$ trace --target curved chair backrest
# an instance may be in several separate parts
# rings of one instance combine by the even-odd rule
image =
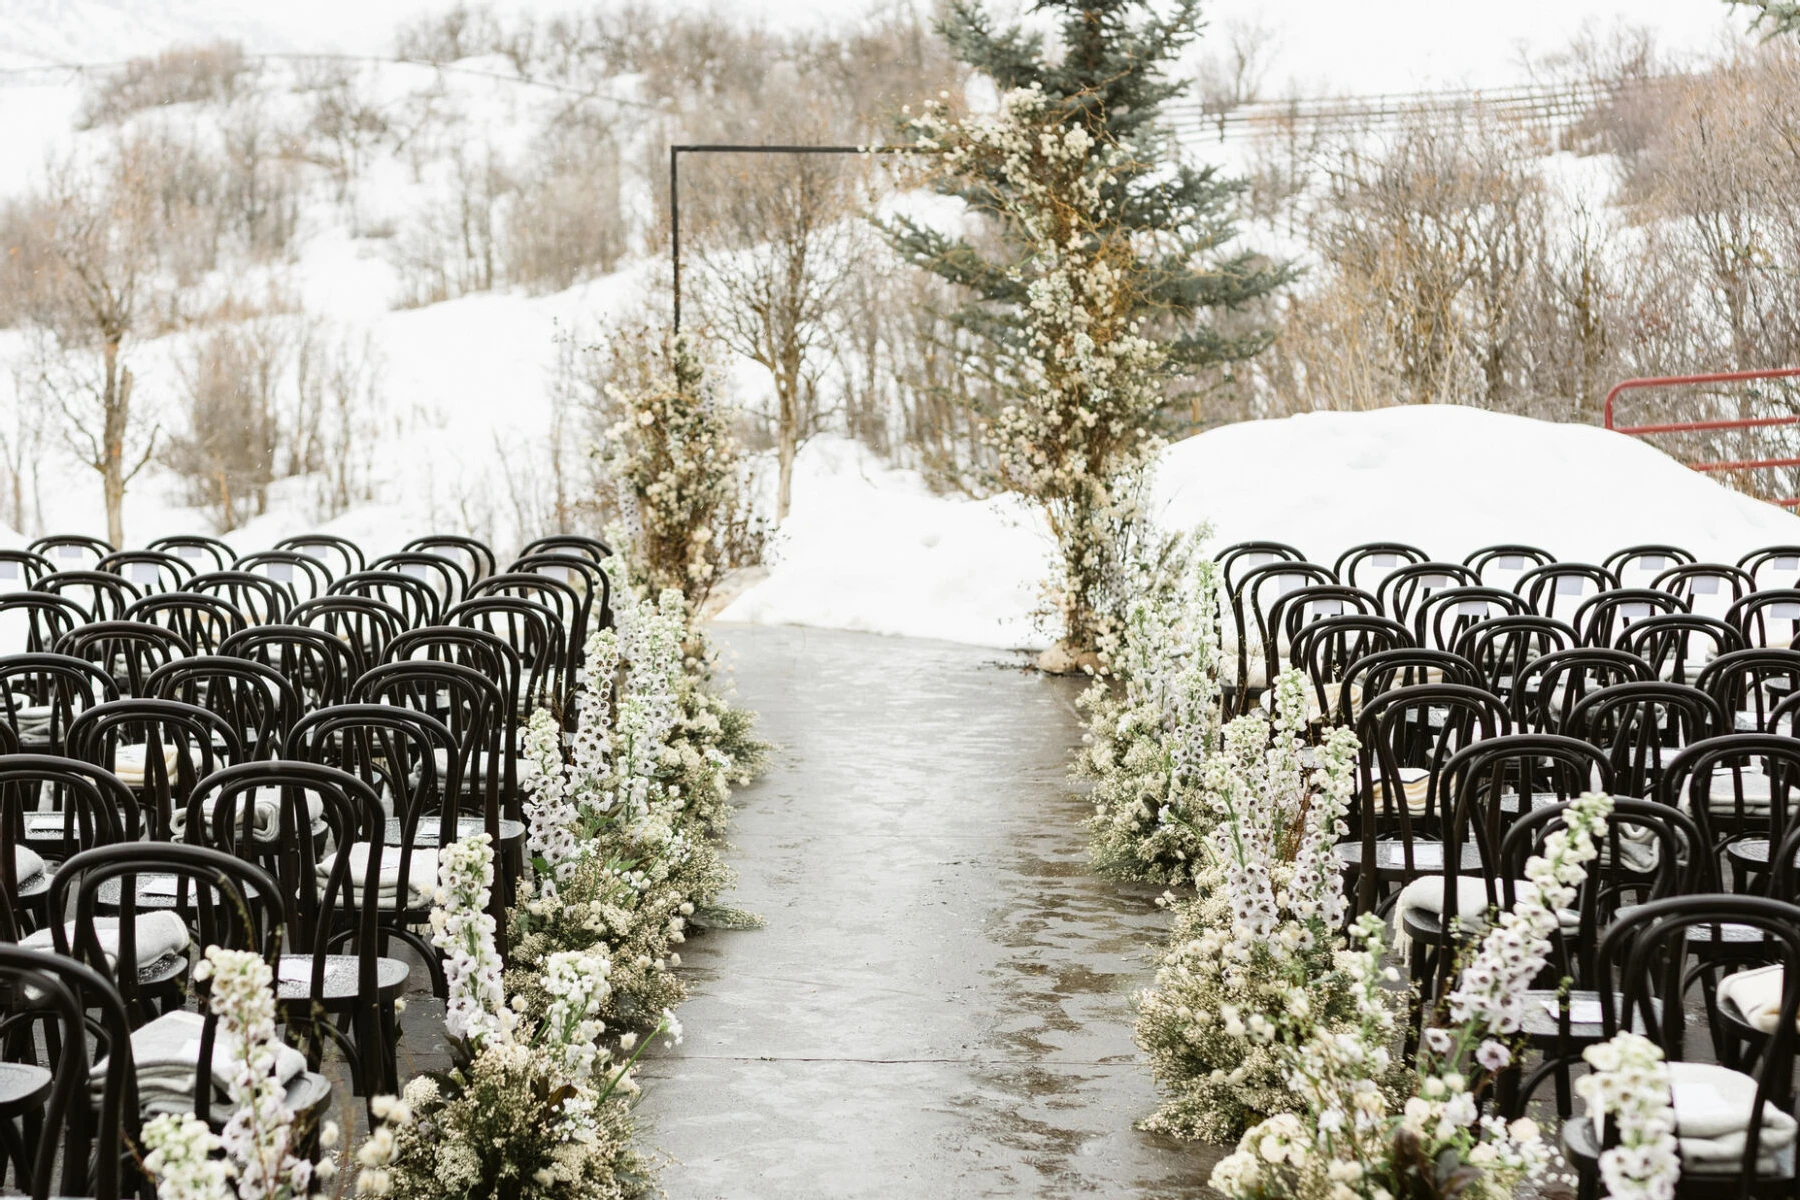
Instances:
[[[56,565],[42,555],[29,550],[0,549],[0,589],[10,591],[28,587],[40,579],[56,571]]]
[[[229,569],[263,576],[289,589],[296,603],[316,598],[326,593],[333,577],[329,566],[318,558],[292,550],[268,550],[244,555],[235,561]]]
[[[402,614],[405,628],[416,628],[436,623],[444,606],[437,590],[426,580],[394,570],[366,570],[337,579],[331,586],[330,595],[356,596],[380,601]]]
[[[1683,598],[1685,610],[1722,618],[1731,606],[1756,590],[1755,580],[1750,574],[1736,567],[1717,563],[1689,563],[1673,567],[1657,576],[1650,586]]]
[[[1577,703],[1591,692],[1618,683],[1653,680],[1649,665],[1636,656],[1617,649],[1579,646],[1570,650],[1556,652],[1528,662],[1513,680],[1514,718],[1522,730],[1552,733],[1567,732],[1569,717]]]
[[[509,571],[484,579],[470,589],[470,598],[490,596],[508,596],[532,600],[554,609],[562,623],[566,637],[565,660],[576,667],[582,662],[588,627],[587,621],[592,597],[574,586],[551,577],[533,572],[513,572]]]
[[[364,668],[360,649],[346,638],[319,628],[294,624],[255,626],[230,636],[219,649],[220,654],[241,658],[278,673],[294,687],[302,712],[345,701],[350,685]]]
[[[1318,584],[1296,589],[1278,597],[1268,611],[1269,628],[1276,635],[1264,642],[1266,678],[1272,681],[1287,664],[1300,665],[1291,656],[1292,645],[1303,629],[1319,620],[1348,614],[1379,615],[1379,606],[1374,596],[1360,589],[1333,584]]]
[[[1403,566],[1428,561],[1431,557],[1425,551],[1405,543],[1391,542],[1371,542],[1350,547],[1338,556],[1332,567],[1333,574],[1347,585],[1375,593],[1387,574]]]
[[[448,534],[435,534],[413,539],[402,548],[404,552],[419,552],[440,554],[457,562],[464,568],[471,583],[498,572],[498,561],[494,551],[485,543],[469,536]]]
[[[1311,681],[1316,709],[1334,723],[1353,723],[1356,713],[1339,710],[1340,685],[1357,662],[1373,654],[1414,645],[1410,632],[1398,622],[1380,615],[1353,613],[1322,618],[1301,629],[1293,640],[1290,656],[1291,665],[1306,672]]]
[[[418,579],[428,584],[438,597],[437,615],[465,598],[471,582],[469,572],[455,559],[447,555],[433,552],[405,551],[380,557],[371,564],[371,571],[388,571]]]
[[[1603,647],[1616,645],[1619,637],[1635,623],[1655,616],[1681,613],[1685,611],[1683,600],[1672,594],[1652,589],[1634,588],[1619,588],[1590,596],[1574,612],[1571,622],[1578,632],[1584,645]]]
[[[115,548],[101,539],[77,534],[63,534],[41,537],[29,544],[28,550],[54,562],[58,570],[90,570],[104,557],[114,552]]]
[[[81,608],[87,621],[120,620],[130,605],[143,597],[137,586],[110,572],[94,570],[74,571],[62,571],[46,577],[33,585],[33,590],[63,597],[72,601]]]
[[[270,874],[254,864],[208,847],[170,842],[103,845],[74,856],[59,869],[51,888],[51,911],[74,913],[71,923],[51,922],[52,934],[58,953],[72,956],[113,982],[129,1014],[148,1012],[140,983],[136,947],[136,918],[145,883],[153,879],[171,882],[173,907],[186,921],[193,939],[190,955],[210,946],[257,952],[276,975],[277,959],[293,923],[291,902]],[[111,963],[95,928],[103,908],[117,909],[117,959]],[[210,1090],[211,1017],[209,1013],[196,1080],[197,1100]],[[116,893],[105,885],[118,880]]]
[[[333,578],[340,578],[366,569],[367,559],[361,547],[348,539],[334,535],[314,532],[285,538],[277,542],[274,548],[304,554],[326,564]]]
[[[1650,581],[1671,567],[1696,562],[1696,556],[1682,548],[1665,544],[1644,544],[1629,547],[1616,551],[1607,557],[1601,565],[1620,579],[1621,586],[1653,586]]]
[[[1354,718],[1368,701],[1390,691],[1433,683],[1451,683],[1471,687],[1482,687],[1482,676],[1472,663],[1452,653],[1414,646],[1403,646],[1366,655],[1353,662],[1344,672],[1339,692],[1339,711]]]
[[[202,535],[178,535],[156,539],[149,543],[147,549],[171,554],[189,564],[195,574],[226,570],[237,557],[235,550],[222,540]]]
[[[0,758],[0,927],[12,923],[11,935],[17,938],[16,915],[30,910],[23,904],[24,888],[30,881],[19,879],[15,850],[27,836],[35,849],[49,861],[63,861],[86,849],[138,838],[139,827],[134,798],[117,779],[57,756],[12,753]],[[45,811],[41,806],[46,799],[53,807]],[[40,877],[35,883],[40,890],[45,881]]]
[[[1792,646],[1800,637],[1800,589],[1772,589],[1751,593],[1731,605],[1724,619],[1738,629],[1747,647],[1777,647]]]
[[[430,716],[448,730],[454,742],[456,770],[462,790],[453,794],[457,805],[469,804],[473,811],[483,816],[496,846],[500,841],[499,812],[503,784],[511,786],[517,778],[505,696],[500,685],[477,669],[451,662],[407,658],[369,667],[351,688],[351,704],[384,704]]]
[[[1499,544],[1480,548],[1465,556],[1463,564],[1475,570],[1483,586],[1510,587],[1527,571],[1556,562],[1555,556],[1543,548],[1522,544]]]
[[[290,615],[290,623],[320,630],[339,639],[354,650],[357,656],[358,673],[380,659],[392,638],[409,626],[406,614],[385,602],[362,595],[330,594],[325,597],[298,605]]]
[[[178,591],[148,596],[127,610],[125,619],[157,626],[172,633],[199,653],[216,653],[227,638],[249,626],[249,620],[241,610],[220,596]]]
[[[1762,897],[1720,894],[1663,898],[1622,912],[1600,942],[1596,972],[1601,979],[1617,979],[1617,987],[1598,987],[1602,1039],[1611,1039],[1622,1029],[1642,1032],[1671,1062],[1689,1059],[1687,1051],[1710,1039],[1690,1037],[1688,1023],[1696,1020],[1704,1030],[1723,1026],[1713,987],[1702,989],[1702,1011],[1692,1014],[1687,1004],[1670,1000],[1690,994],[1689,948],[1701,933],[1718,943],[1726,931],[1751,934],[1760,961],[1780,964],[1784,984],[1776,1020],[1751,1062],[1744,1064],[1756,1087],[1747,1111],[1760,1114],[1767,1108],[1792,1105],[1796,1012],[1800,1010],[1800,907]],[[1741,1200],[1770,1192],[1756,1188],[1759,1162],[1770,1154],[1763,1148],[1763,1120],[1750,1121],[1735,1178],[1720,1163],[1716,1195],[1735,1195]],[[1599,1144],[1606,1145],[1617,1137],[1610,1116]],[[1790,1174],[1779,1190],[1792,1188]]]
[[[1790,827],[1800,799],[1800,740],[1767,733],[1730,733],[1692,741],[1671,757],[1659,781],[1655,799],[1687,811],[1707,836],[1709,849],[1715,852],[1753,835],[1773,840]]]
[[[1270,541],[1250,541],[1227,545],[1213,557],[1219,568],[1219,574],[1226,596],[1234,594],[1243,574],[1256,568],[1278,562],[1306,562],[1306,556],[1296,548],[1285,543]],[[532,549],[528,547],[525,553],[532,553]]]
[[[1557,562],[1529,570],[1516,581],[1514,589],[1538,615],[1568,619],[1585,599],[1599,592],[1616,589],[1620,586],[1617,577],[1602,567],[1592,564],[1573,562]]]
[[[1766,585],[1781,588],[1800,588],[1800,543],[1765,547],[1748,553],[1739,559],[1736,566],[1751,578],[1753,588],[1759,589]]]
[[[239,734],[247,758],[272,758],[283,754],[287,735],[304,710],[296,683],[274,667],[232,655],[207,655],[175,661],[160,669],[147,680],[147,694],[158,699],[174,700],[211,711]]]
[[[198,573],[189,561],[162,551],[148,550],[128,550],[113,553],[100,560],[96,569],[117,574],[129,581],[145,595],[149,595],[177,590],[186,581]]]
[[[1614,783],[1620,794],[1638,798],[1652,798],[1666,768],[1682,747],[1719,734],[1726,726],[1726,716],[1712,697],[1693,687],[1679,683],[1634,681],[1612,685],[1587,694],[1574,706],[1562,731],[1605,749],[1612,764]]]
[[[1387,573],[1378,585],[1377,594],[1384,613],[1416,629],[1414,616],[1425,601],[1437,593],[1456,588],[1479,586],[1479,576],[1472,570],[1458,563],[1431,561],[1408,563]]]
[[[602,567],[584,556],[565,553],[539,553],[521,557],[508,567],[508,573],[540,575],[570,585],[584,598],[583,616],[589,629],[610,627],[612,623],[610,580]]]
[[[137,792],[153,838],[167,841],[172,835],[171,821],[174,811],[184,809],[195,784],[219,766],[242,762],[246,756],[240,732],[216,713],[198,706],[167,699],[133,698],[100,703],[78,715],[68,728],[68,755],[109,770]],[[121,762],[122,752],[133,761]]]
[[[500,638],[517,653],[523,671],[518,696],[521,711],[546,704],[558,706],[572,693],[575,669],[566,656],[567,636],[559,616],[550,606],[517,596],[476,596],[444,613],[443,623],[476,629]]]
[[[1572,627],[1563,622],[1529,613],[1491,618],[1471,625],[1457,638],[1453,651],[1477,666],[1488,689],[1508,701],[1517,725],[1520,711],[1511,705],[1515,682],[1527,664],[1550,653],[1574,648],[1578,643],[1578,636]]]
[[[1414,606],[1412,626],[1417,644],[1454,651],[1464,632],[1474,625],[1504,616],[1529,614],[1529,609],[1516,594],[1492,587],[1467,585],[1437,590]]]
[[[69,727],[79,715],[101,703],[119,699],[117,684],[108,673],[86,660],[50,653],[30,653],[0,657],[0,717],[15,733],[18,745],[25,750],[64,753]]]
[[[151,673],[172,662],[192,656],[193,648],[177,635],[159,626],[130,620],[96,622],[81,626],[60,638],[53,652],[89,661],[110,675],[118,685],[122,696],[146,696],[145,683]]]
[[[269,624],[281,622],[295,605],[294,593],[290,587],[262,575],[244,571],[226,570],[201,575],[190,581],[183,590],[196,594],[216,596],[227,601],[240,611],[251,624]]]
[[[1399,688],[1366,698],[1356,726],[1363,750],[1359,757],[1359,783],[1356,807],[1362,842],[1362,867],[1358,881],[1358,911],[1372,911],[1379,869],[1398,872],[1404,879],[1414,878],[1425,869],[1414,854],[1419,836],[1438,836],[1445,806],[1440,798],[1446,764],[1470,743],[1511,733],[1510,720],[1498,698],[1478,688],[1452,683],[1432,683]],[[1387,861],[1378,859],[1383,841],[1395,844]]]
[[[0,1035],[10,1045],[39,1043],[29,1028],[50,1017],[58,1026],[56,1036],[41,1039],[47,1049],[56,1047],[51,1089],[36,1117],[36,1149],[27,1149],[29,1177],[18,1182],[34,1200],[63,1196],[116,1200],[123,1194],[121,1164],[140,1145],[140,1120],[128,1014],[117,989],[106,976],[65,955],[0,943],[0,988],[9,999]],[[90,1055],[89,1036],[96,1038]],[[90,1093],[90,1081],[100,1085]]]
[[[22,653],[48,653],[62,637],[89,620],[89,614],[80,604],[66,597],[36,590],[0,593],[0,629],[6,627],[9,650]]]
[[[555,553],[569,551],[579,553],[599,563],[612,556],[613,550],[601,540],[583,535],[571,534],[556,534],[538,538],[527,544],[520,552],[520,557],[541,553]]]
[[[314,955],[314,995],[322,994],[324,959],[341,944],[340,931],[350,929],[359,945],[373,950],[377,943],[381,854],[365,854],[362,878],[350,878],[352,857],[341,849],[360,842],[378,846],[386,843],[386,820],[377,791],[356,776],[324,764],[274,758],[225,768],[203,780],[189,803],[184,835],[188,843],[206,845],[262,866],[274,875],[284,894],[293,900],[294,952]],[[374,954],[370,952],[361,983],[364,994],[375,994]],[[321,852],[326,842],[335,849],[328,863]]]
[[[1655,677],[1681,682],[1695,682],[1707,664],[1718,657],[1744,648],[1742,637],[1734,627],[1718,619],[1697,614],[1682,612],[1653,615],[1634,622],[1615,639],[1615,646],[1644,659]]]
[[[1714,658],[1701,669],[1693,684],[1714,697],[1731,719],[1734,731],[1773,732],[1771,718],[1777,706],[1783,699],[1800,693],[1800,650],[1759,648],[1729,651]]]

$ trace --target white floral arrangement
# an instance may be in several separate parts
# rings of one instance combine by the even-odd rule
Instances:
[[[298,1200],[311,1194],[315,1183],[329,1178],[334,1168],[329,1158],[317,1166],[295,1153],[295,1113],[286,1105],[286,1090],[276,1074],[276,1010],[271,969],[260,955],[214,946],[209,946],[192,971],[194,981],[207,984],[208,1009],[219,1021],[215,1049],[233,1051],[227,1090],[233,1110],[220,1134],[214,1134],[206,1121],[190,1113],[156,1116],[141,1129],[145,1169],[156,1182],[159,1200]],[[320,1130],[323,1144],[335,1143],[337,1128],[329,1123]]]
[[[1287,1050],[1289,1086],[1301,1102],[1295,1112],[1251,1129],[1213,1173],[1211,1185],[1233,1200],[1390,1200],[1398,1196],[1460,1196],[1475,1200],[1502,1200],[1547,1174],[1554,1153],[1529,1118],[1508,1123],[1482,1114],[1480,1098],[1512,1060],[1510,1044],[1524,1019],[1524,991],[1548,964],[1559,909],[1570,907],[1613,808],[1609,796],[1586,793],[1565,812],[1564,827],[1546,838],[1542,853],[1529,860],[1513,906],[1486,932],[1448,999],[1448,1025],[1427,1029],[1408,1093],[1397,1103],[1383,1083],[1391,1070],[1395,1020],[1382,981],[1395,978],[1383,965],[1385,924],[1368,913],[1355,924],[1349,970],[1359,1018],[1348,1028],[1317,1030]]]
[[[1573,1084],[1588,1105],[1590,1118],[1598,1125],[1599,1113],[1613,1117],[1618,1143],[1600,1152],[1598,1167],[1609,1196],[1617,1200],[1673,1200],[1681,1172],[1670,1076],[1661,1048],[1639,1034],[1625,1031],[1602,1043],[1588,1047],[1582,1055],[1593,1070]]]
[[[1138,322],[1142,265],[1132,229],[1115,209],[1115,200],[1139,167],[1126,147],[1087,132],[1074,106],[1060,108],[1035,85],[1003,92],[996,111],[956,117],[935,101],[909,120],[915,143],[942,173],[955,178],[976,209],[1003,218],[1017,233],[1026,253],[1012,266],[1013,282],[1022,296],[1016,395],[991,421],[987,436],[996,454],[998,482],[1043,506],[1061,553],[1055,592],[1067,647],[1092,653],[1106,631],[1105,594],[1128,600],[1123,573],[1130,543],[1144,534],[1140,497],[1146,473],[1162,444],[1150,427],[1165,400],[1162,384],[1167,352]]]
[[[1342,954],[1338,933],[1347,909],[1332,847],[1346,832],[1344,817],[1354,796],[1357,738],[1346,729],[1329,729],[1318,746],[1308,744],[1307,681],[1291,671],[1276,680],[1272,718],[1258,713],[1226,724],[1218,751],[1204,758],[1198,788],[1209,811],[1192,901],[1177,904],[1171,946],[1159,964],[1154,988],[1136,996],[1138,1039],[1167,1098],[1146,1127],[1184,1137],[1226,1142],[1261,1119],[1299,1105],[1286,1079],[1286,1047],[1319,1029],[1338,1030],[1355,1020],[1353,956]]]
[[[1147,564],[1142,571],[1146,583],[1129,607],[1119,633],[1107,643],[1107,672],[1088,689],[1079,702],[1090,718],[1075,776],[1092,782],[1091,856],[1097,870],[1112,877],[1159,883],[1186,883],[1203,854],[1204,831],[1212,819],[1201,793],[1203,764],[1218,749],[1221,725],[1219,577],[1216,563],[1203,557],[1189,567],[1177,562],[1174,576],[1165,587]]]
[[[491,919],[485,914],[492,882],[493,850],[485,833],[462,840],[440,854],[440,881],[431,921],[434,942],[445,954],[454,1065],[449,1072],[415,1078],[400,1099],[379,1097],[373,1108],[381,1123],[357,1152],[359,1194],[413,1199],[493,1196],[502,1185],[522,1200],[639,1197],[653,1192],[648,1168],[633,1146],[634,1131],[626,1098],[637,1089],[630,1077],[636,1054],[600,1081],[600,1070],[612,1057],[601,1041],[605,1026],[598,1013],[609,992],[610,962],[603,948],[551,955],[539,983],[550,1000],[542,1019],[524,1018],[522,998],[506,1003]]]

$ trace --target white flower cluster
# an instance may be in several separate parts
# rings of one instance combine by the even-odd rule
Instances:
[[[194,981],[208,984],[208,1008],[219,1020],[214,1052],[233,1054],[227,1088],[234,1109],[219,1136],[193,1114],[154,1117],[143,1129],[146,1168],[157,1181],[160,1200],[224,1200],[234,1194],[238,1200],[292,1200],[309,1195],[315,1175],[312,1163],[293,1154],[294,1112],[286,1105],[286,1091],[276,1075],[275,1003],[272,972],[263,958],[251,952],[210,946],[192,971]],[[335,1135],[335,1127],[326,1128],[327,1142]],[[323,1164],[318,1175],[330,1175]]]
[[[1512,1051],[1504,1039],[1521,1027],[1526,990],[1547,965],[1560,909],[1571,905],[1613,808],[1609,796],[1588,793],[1568,807],[1561,828],[1546,838],[1542,853],[1529,860],[1514,904],[1485,935],[1448,998],[1452,1026],[1426,1030],[1411,1091],[1395,1113],[1382,1087],[1391,1071],[1394,1018],[1381,982],[1397,976],[1382,965],[1384,926],[1379,918],[1366,913],[1353,928],[1353,949],[1339,959],[1357,1009],[1357,1019],[1346,1029],[1319,1029],[1288,1051],[1288,1080],[1302,1104],[1298,1115],[1307,1133],[1300,1156],[1271,1159],[1260,1153],[1259,1129],[1250,1131],[1239,1151],[1218,1165],[1211,1182],[1233,1200],[1271,1200],[1326,1194],[1337,1200],[1376,1200],[1414,1193],[1410,1173],[1426,1162],[1441,1176],[1462,1166],[1479,1173],[1466,1195],[1486,1197],[1512,1196],[1523,1183],[1542,1177],[1553,1155],[1534,1122],[1482,1116],[1476,1094],[1512,1061]],[[1647,1157],[1628,1159],[1632,1171],[1646,1164]]]
[[[989,429],[1005,485],[1043,504],[1062,552],[1062,611],[1069,642],[1086,647],[1100,632],[1094,607],[1100,591],[1119,565],[1119,532],[1138,520],[1138,485],[1161,444],[1149,428],[1164,399],[1159,378],[1167,360],[1164,349],[1140,330],[1138,279],[1144,267],[1115,202],[1138,167],[1124,147],[1088,133],[1077,105],[1057,106],[1035,85],[1002,94],[997,112],[952,120],[942,105],[932,104],[912,122],[917,146],[935,153],[944,171],[963,182],[976,207],[1001,216],[1015,228],[1027,252],[1010,270],[1024,300],[1017,401],[1003,407]]]
[[[509,1040],[514,1017],[505,1004],[501,962],[495,943],[496,923],[486,911],[494,879],[493,852],[488,835],[483,831],[439,850],[439,883],[434,907],[430,915],[431,942],[442,954],[447,986],[446,1031],[480,1045],[490,1039]]]
[[[554,897],[557,880],[566,877],[580,846],[577,834],[579,812],[570,794],[568,769],[562,758],[562,727],[548,709],[538,708],[528,720],[519,765],[519,786],[524,798],[523,805],[527,821],[527,844],[540,892]]]
[[[610,958],[601,950],[555,952],[549,956],[540,980],[550,1000],[544,1019],[542,1036],[549,1046],[561,1049],[562,1067],[570,1080],[584,1081],[591,1077],[600,1052],[597,1043],[605,1026],[595,1015],[609,993]]]
[[[1176,569],[1161,577],[1150,563],[1138,567],[1139,583],[1119,631],[1106,640],[1108,671],[1081,699],[1091,726],[1075,773],[1093,782],[1092,853],[1097,867],[1109,874],[1159,883],[1185,882],[1203,853],[1201,828],[1209,823],[1201,796],[1204,763],[1219,749],[1221,724],[1219,606],[1219,578],[1216,563],[1203,557],[1189,569]]]
[[[1608,1195],[1618,1200],[1673,1200],[1681,1172],[1669,1072],[1660,1048],[1643,1036],[1627,1031],[1585,1050],[1583,1056],[1593,1070],[1575,1082],[1575,1089],[1586,1101],[1598,1135],[1599,1114],[1611,1115],[1619,1138],[1616,1145],[1601,1152],[1598,1165]]]
[[[1521,1026],[1529,983],[1543,970],[1552,948],[1550,937],[1558,928],[1558,911],[1574,904],[1576,889],[1586,877],[1585,864],[1593,859],[1613,806],[1609,797],[1589,792],[1570,806],[1564,817],[1564,827],[1546,838],[1543,854],[1529,859],[1511,911],[1501,913],[1448,997],[1452,1021],[1473,1025],[1484,1035],[1515,1033]]]

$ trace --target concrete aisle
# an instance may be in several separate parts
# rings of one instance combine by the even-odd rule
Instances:
[[[1130,893],[1096,879],[1084,868],[1084,803],[1064,782],[1069,750],[1078,738],[1074,682],[1042,679],[1004,654],[941,643],[812,630],[731,626],[717,629],[741,702],[761,713],[763,735],[779,747],[770,773],[740,795],[731,857],[741,879],[729,901],[766,917],[764,930],[704,933],[683,949],[693,996],[682,1009],[685,1045],[645,1059],[644,1140],[671,1159],[662,1180],[673,1200],[708,1198],[1199,1196],[1216,1152],[1136,1132],[1131,1123],[1154,1107],[1154,1091],[1131,1042],[1128,993],[1145,982],[1165,924],[1146,892]]]

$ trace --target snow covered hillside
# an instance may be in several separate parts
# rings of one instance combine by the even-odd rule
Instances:
[[[1324,413],[1221,427],[1169,447],[1158,469],[1153,510],[1166,527],[1190,530],[1210,524],[1209,548],[1250,539],[1285,540],[1325,564],[1350,545],[1379,540],[1408,541],[1440,559],[1458,560],[1478,547],[1507,541],[1539,545],[1565,560],[1598,561],[1614,550],[1638,543],[1673,543],[1708,561],[1731,561],[1758,546],[1800,542],[1800,519],[1720,485],[1639,441],[1598,428],[1551,423],[1451,406],[1421,406],[1356,413]],[[803,451],[795,487],[796,511],[774,552],[769,577],[732,602],[720,619],[825,626],[1002,646],[1042,647],[1048,640],[1031,619],[1051,547],[1040,520],[1011,501],[931,496],[913,473],[887,469],[847,441],[820,438]]]

